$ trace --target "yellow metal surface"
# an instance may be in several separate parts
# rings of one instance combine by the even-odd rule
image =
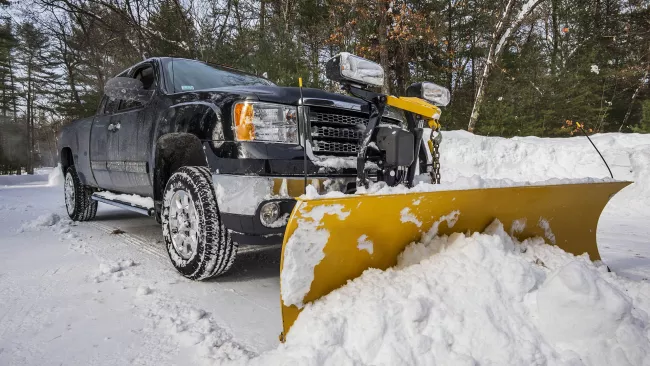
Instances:
[[[299,199],[292,213],[285,233],[281,269],[283,264],[287,242],[300,223],[311,222],[310,211],[321,206],[340,205],[341,211],[349,214],[343,221],[336,215],[325,215],[317,226],[329,231],[330,236],[323,250],[325,257],[315,268],[310,290],[303,300],[305,304],[324,296],[343,285],[349,280],[358,277],[367,268],[385,269],[395,265],[399,253],[411,242],[420,240],[422,234],[427,231],[443,216],[459,211],[458,221],[450,229],[445,222],[440,224],[438,234],[449,234],[453,232],[481,232],[495,219],[499,219],[509,233],[515,220],[525,220],[526,224],[523,231],[513,234],[520,240],[535,236],[546,237],[547,243],[554,235],[554,243],[566,251],[578,255],[587,252],[592,260],[600,259],[596,241],[596,229],[601,212],[610,198],[631,182],[609,182],[603,183],[516,187],[383,195],[352,196],[306,200]],[[286,307],[282,302],[283,334],[287,333],[301,311],[295,306]],[[364,234],[373,244],[373,254],[357,248],[358,240]],[[553,236],[541,227],[540,220],[548,222]],[[411,218],[403,223],[404,216]]]
[[[401,97],[387,96],[387,104],[394,107],[420,115],[427,119],[432,119],[436,114],[440,115],[441,111],[438,107],[427,102],[419,98],[413,97]]]
[[[429,128],[433,129],[435,131],[439,130],[441,126],[437,121],[433,119],[432,119],[427,120],[427,121]]]

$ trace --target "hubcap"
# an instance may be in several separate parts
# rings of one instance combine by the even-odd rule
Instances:
[[[64,190],[66,206],[67,210],[70,214],[74,211],[75,203],[75,195],[74,182],[71,174],[67,174],[65,179]]]
[[[187,260],[193,256],[197,249],[198,241],[198,226],[199,224],[198,215],[193,201],[187,192],[183,190],[177,190],[171,198],[169,216],[169,226],[172,243],[178,253],[182,258]]]

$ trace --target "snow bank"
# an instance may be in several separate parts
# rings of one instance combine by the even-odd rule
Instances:
[[[533,238],[520,243],[505,232],[500,222],[496,221],[482,233],[458,233],[447,236],[436,236],[437,224],[418,243],[411,243],[400,256],[396,267],[386,270],[368,269],[359,277],[315,302],[306,304],[283,345],[254,359],[239,359],[238,364],[267,365],[377,364],[382,365],[451,364],[501,364],[650,365],[650,283],[632,281],[609,272],[604,264],[592,263],[586,255],[574,256],[546,243],[555,240],[549,229],[544,238]],[[441,158],[443,184],[435,186],[422,184],[412,189],[418,191],[478,188],[539,184],[561,184],[612,181],[606,167],[586,138],[546,139],[527,137],[509,139],[477,136],[461,131],[444,133]],[[615,196],[607,208],[631,214],[646,213],[650,202],[650,136],[634,134],[601,134],[592,137],[612,169],[615,180],[631,180],[637,182]],[[380,184],[371,186],[364,194],[405,193],[405,187],[388,188]],[[315,265],[311,264],[295,274],[307,283]],[[315,240],[318,227],[303,232],[300,240]],[[362,235],[357,241],[359,250],[373,250]],[[416,224],[405,209],[401,214],[401,221]],[[306,193],[309,198],[319,197],[313,188]],[[443,219],[454,223],[458,212]],[[548,223],[541,221],[536,224],[545,227]],[[516,232],[523,222],[511,229]]]
[[[445,131],[441,146],[441,172],[442,182],[438,185],[426,184],[428,176],[415,177],[418,184],[410,190],[403,186],[389,187],[382,183],[373,184],[367,189],[359,189],[358,194],[396,194],[410,192],[430,192],[444,190],[456,190],[536,185],[549,185],[604,182],[613,181],[634,181],[635,183],[618,194],[611,204],[629,215],[644,211],[650,204],[650,135],[609,133],[591,136],[594,143],[601,151],[614,175],[613,180],[598,154],[584,136],[561,138],[517,137],[508,139],[499,137],[489,137],[474,135],[465,131]],[[332,192],[322,195],[308,191],[305,198],[333,197],[340,196],[340,192]]]
[[[418,364],[507,364],[640,365],[650,363],[650,283],[632,282],[607,272],[604,266],[591,263],[586,256],[575,257],[537,238],[518,243],[505,232],[500,222],[496,221],[482,233],[436,236],[431,231],[421,243],[413,243],[401,254],[396,267],[386,270],[368,269],[358,278],[314,303],[307,304],[288,335],[286,343],[254,359],[238,361],[254,365],[297,364],[305,365],[342,364],[413,365]]]
[[[205,360],[204,364],[215,364],[220,365],[228,361],[236,359],[245,359],[253,354],[246,348],[234,341],[231,334],[217,323],[210,314],[199,308],[190,307],[184,304],[171,302],[168,298],[160,297],[151,298],[151,289],[143,290],[138,288],[138,297],[147,317],[154,323],[156,328],[163,330],[182,346],[193,346],[198,356]]]
[[[47,184],[48,180],[48,174],[38,174],[40,171],[36,171],[33,175],[28,174],[18,175],[0,175],[0,186],[7,186],[30,185],[36,185]],[[49,170],[46,171],[49,173]]]
[[[448,131],[443,133],[441,148],[441,180],[448,185],[488,187],[503,183],[509,186],[516,182],[530,182],[563,183],[609,180],[609,173],[598,154],[584,136],[560,138],[517,137],[509,139],[498,137],[477,136],[465,131]],[[642,211],[650,204],[650,134],[630,134],[608,133],[591,136],[592,140],[601,152],[611,168],[615,180],[627,180],[636,182],[616,195],[612,204],[625,211],[631,213]]]
[[[62,186],[63,184],[64,178],[62,173],[60,163],[56,168],[48,167],[38,168],[34,170],[34,174],[10,175],[0,175],[0,186],[36,185],[40,185],[45,184],[49,186]]]
[[[67,219],[62,219],[58,214],[54,213],[47,213],[41,215],[34,219],[23,223],[17,232],[20,233],[28,231],[38,231],[43,228],[50,228],[57,231],[61,234],[65,234],[69,233],[70,229],[69,228],[72,222],[71,220]]]

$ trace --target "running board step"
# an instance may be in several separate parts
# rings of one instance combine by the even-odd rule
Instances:
[[[93,200],[104,203],[124,209],[139,213],[140,214],[153,217],[155,213],[154,208],[150,207],[146,207],[114,198],[110,199],[99,195],[97,193],[93,193],[91,197]]]

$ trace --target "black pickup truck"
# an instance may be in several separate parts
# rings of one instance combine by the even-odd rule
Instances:
[[[64,128],[58,141],[61,165],[65,174],[65,200],[69,217],[79,221],[91,220],[96,216],[98,200],[154,216],[162,225],[164,238],[171,261],[180,273],[191,279],[204,279],[224,273],[232,265],[239,243],[264,245],[281,243],[287,219],[295,203],[294,198],[304,193],[309,183],[320,193],[331,191],[354,192],[359,181],[359,155],[363,148],[363,172],[370,181],[389,180],[393,184],[403,183],[407,173],[413,176],[413,169],[398,164],[416,165],[412,156],[402,163],[392,162],[393,167],[387,170],[384,166],[392,158],[383,149],[397,149],[398,141],[422,140],[422,129],[413,129],[402,110],[383,105],[371,138],[376,139],[378,128],[385,130],[383,143],[393,147],[385,148],[363,137],[373,113],[372,103],[359,98],[307,88],[277,86],[265,78],[228,68],[188,59],[163,57],[148,59],[126,70],[107,82],[104,95],[95,116],[78,120]],[[419,163],[417,170],[424,171],[428,162],[424,145],[418,143],[414,154],[412,146],[406,147]],[[124,200],[118,193],[147,197],[153,204],[149,206]]]

